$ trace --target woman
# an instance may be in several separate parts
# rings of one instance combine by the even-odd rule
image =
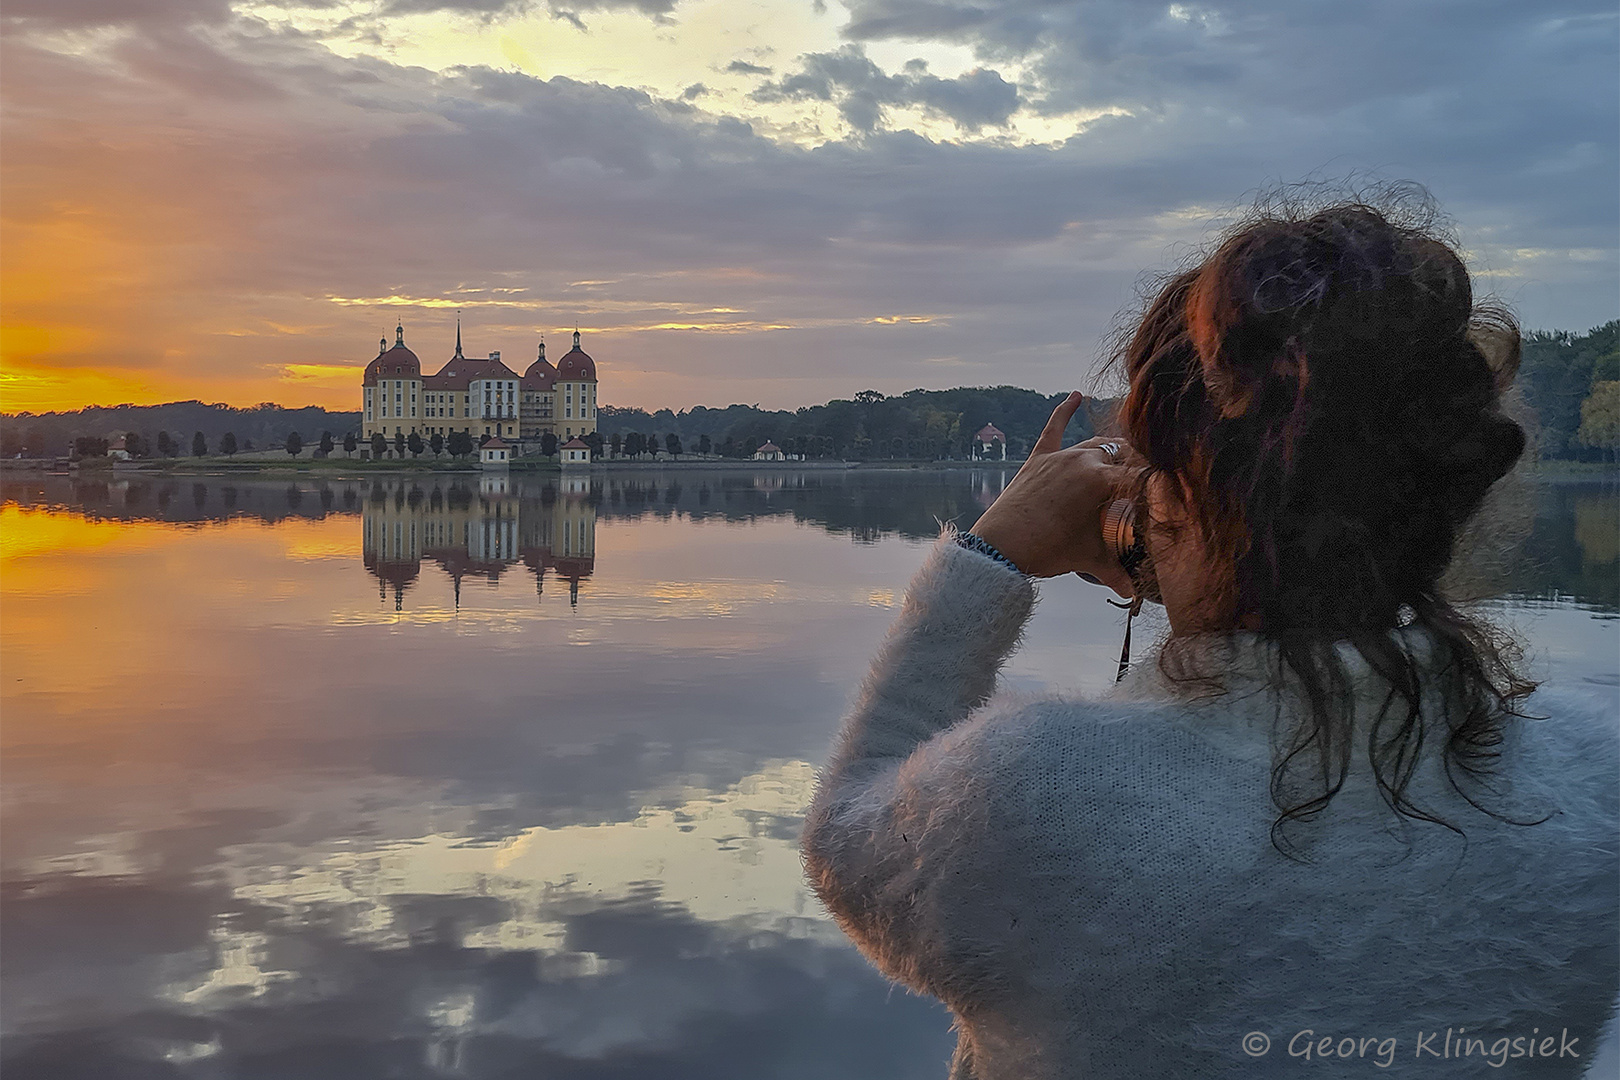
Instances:
[[[1524,434],[1499,408],[1517,365],[1517,331],[1505,316],[1474,308],[1465,266],[1444,241],[1357,204],[1305,216],[1267,215],[1238,228],[1207,262],[1166,285],[1124,353],[1123,438],[1059,448],[1080,394],[1060,404],[1016,479],[967,535],[947,530],[915,579],[822,777],[802,841],[810,881],[845,930],[886,975],[944,1001],[958,1020],[952,1078],[1293,1076],[1328,1057],[1362,1075],[1581,1076],[1620,986],[1615,719],[1601,703],[1539,691],[1513,673],[1511,654],[1439,593],[1460,529],[1524,450]],[[986,709],[999,668],[1016,646],[1036,598],[1031,579],[1082,573],[1127,597],[1156,587],[1171,629],[1156,659],[1140,660],[1110,698]],[[1128,573],[1102,535],[1103,509],[1121,496],[1145,502],[1146,563]]]

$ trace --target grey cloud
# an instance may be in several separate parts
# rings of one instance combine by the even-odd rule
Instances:
[[[773,68],[754,64],[739,59],[731,62],[724,70],[728,73],[735,74],[767,76],[773,74]]]
[[[230,17],[230,0],[8,0],[0,20],[15,25],[39,25],[57,27],[176,24],[203,22],[221,22]]]
[[[917,106],[950,119],[966,131],[977,131],[986,126],[1004,126],[1020,106],[1018,89],[994,71],[977,69],[954,79],[943,79],[928,73],[924,64],[913,60],[900,74],[888,76],[866,56],[861,46],[847,46],[834,52],[808,54],[801,58],[800,70],[756,89],[752,96],[759,102],[811,99],[836,103],[842,117],[857,130],[869,133],[881,126],[885,107]]]
[[[569,22],[582,31],[586,31],[587,27],[580,14],[609,11],[627,11],[640,13],[656,23],[669,24],[680,0],[567,0],[563,2],[548,0],[548,9],[554,18]]]

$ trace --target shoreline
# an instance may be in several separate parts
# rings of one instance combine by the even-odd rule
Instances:
[[[565,469],[555,461],[515,461],[506,469],[486,469],[471,461],[372,462],[355,459],[305,459],[293,461],[223,459],[211,458],[103,462],[87,465],[62,459],[0,459],[0,475],[37,473],[125,478],[136,476],[273,475],[348,478],[376,475],[534,476],[595,475],[624,471],[647,472],[788,472],[1016,470],[1023,460],[992,461],[822,460],[800,461],[764,461],[725,459],[661,461],[608,460]],[[1612,463],[1553,459],[1519,467],[1528,477],[1540,481],[1620,481],[1620,470]]]

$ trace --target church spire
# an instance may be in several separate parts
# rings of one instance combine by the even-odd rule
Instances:
[[[404,347],[402,320],[396,327],[396,347]]]
[[[545,345],[542,334],[539,344],[538,355],[538,362],[545,362]]]
[[[455,351],[455,358],[459,359],[463,358],[460,319],[460,314],[458,311]]]
[[[576,325],[576,328],[573,333],[573,345],[576,350],[580,348],[581,335]]]

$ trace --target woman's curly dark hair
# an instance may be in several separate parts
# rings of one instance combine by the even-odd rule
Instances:
[[[1280,673],[1301,688],[1306,713],[1272,768],[1273,844],[1289,854],[1291,826],[1317,816],[1344,784],[1354,751],[1353,701],[1339,643],[1347,641],[1392,688],[1364,747],[1385,802],[1399,814],[1459,829],[1407,798],[1408,785],[1429,739],[1440,739],[1450,782],[1477,807],[1491,813],[1467,789],[1486,779],[1507,724],[1534,686],[1517,673],[1509,643],[1447,601],[1438,588],[1465,523],[1525,449],[1525,434],[1500,408],[1518,366],[1519,334],[1508,312],[1474,303],[1469,274],[1455,250],[1427,220],[1401,222],[1373,206],[1355,200],[1306,213],[1266,207],[1228,233],[1211,257],[1165,284],[1119,357],[1130,386],[1120,412],[1124,433],[1148,464],[1141,483],[1163,473],[1215,566],[1232,568],[1213,597],[1221,626],[1253,628],[1274,647]],[[1429,631],[1446,715],[1426,700],[1420,662],[1391,630],[1409,622]]]

